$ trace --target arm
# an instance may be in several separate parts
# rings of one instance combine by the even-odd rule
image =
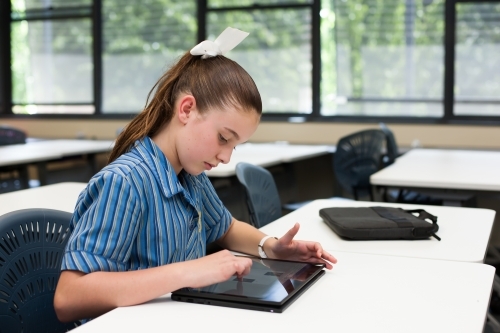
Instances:
[[[318,242],[295,240],[293,239],[299,230],[300,226],[297,222],[285,235],[278,239],[270,238],[263,244],[264,251],[269,258],[294,260],[299,261],[321,263],[325,263],[327,269],[333,269],[332,263],[337,263],[337,259],[324,250]],[[258,245],[261,239],[266,235],[259,230],[248,224],[237,220],[233,218],[231,225],[227,231],[217,242],[222,247],[236,251],[258,256]]]
[[[56,290],[54,301],[54,306],[59,320],[65,322],[95,317],[105,313],[119,306],[126,306],[140,304],[183,287],[191,287],[196,288],[227,280],[234,274],[241,276],[249,273],[251,265],[251,260],[247,258],[235,257],[227,251],[222,251],[199,259],[142,270],[121,272],[95,272],[87,274],[79,271],[67,270],[62,272]]]
[[[252,255],[258,256],[258,245],[261,239],[267,235],[264,233],[247,223],[242,222],[233,218],[232,219],[231,224],[226,232],[216,243],[222,247],[227,249]],[[266,245],[271,241],[269,240],[264,244]]]

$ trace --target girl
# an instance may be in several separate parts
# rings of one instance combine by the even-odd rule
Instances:
[[[109,164],[93,177],[79,197],[71,223],[71,234],[62,263],[62,272],[57,286],[54,303],[60,321],[71,321],[98,316],[117,307],[142,303],[183,287],[200,287],[227,280],[233,275],[242,276],[248,273],[251,265],[251,259],[234,256],[226,250],[206,256],[206,244],[214,241],[223,248],[265,257],[325,263],[329,270],[337,260],[322,249],[318,243],[292,240],[300,228],[298,223],[280,239],[269,237],[250,225],[234,219],[220,201],[204,171],[229,162],[233,149],[239,144],[248,140],[257,128],[262,110],[261,99],[255,84],[247,72],[236,63],[220,54],[225,45],[213,44],[217,52],[205,51],[202,56],[187,53],[159,79],[150,94],[156,89],[150,102],[119,136],[109,159]]]

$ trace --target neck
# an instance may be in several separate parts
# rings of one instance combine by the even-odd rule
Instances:
[[[159,131],[159,133],[152,138],[153,142],[158,146],[174,169],[177,175],[181,172],[182,168],[178,156],[175,142],[174,138],[176,137],[175,133],[175,129],[167,124],[163,129]]]

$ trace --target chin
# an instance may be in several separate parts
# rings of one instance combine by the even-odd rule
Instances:
[[[189,174],[194,176],[198,176],[199,175],[205,171],[203,168],[203,170],[193,169],[189,169],[185,168],[184,170]]]

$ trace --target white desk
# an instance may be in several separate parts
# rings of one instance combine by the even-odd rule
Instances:
[[[44,208],[61,210],[73,213],[78,197],[82,190],[86,187],[87,183],[69,183],[61,183],[23,190],[2,194],[0,194],[0,215],[2,215],[19,209],[36,208]]]
[[[230,162],[226,164],[219,164],[219,166],[205,173],[210,177],[227,177],[235,175],[235,167],[240,162],[245,162],[257,165],[262,167],[266,167],[276,165],[283,163],[288,163],[335,152],[335,147],[323,145],[300,145],[281,143],[245,143],[236,147],[236,149],[233,153]]]
[[[335,151],[335,146],[317,145],[299,145],[276,142],[277,143],[245,143],[236,147],[228,164],[221,164],[209,171],[204,172],[210,179],[222,201],[235,218],[245,221],[249,220],[248,211],[245,201],[245,193],[235,175],[236,165],[240,162],[245,162],[270,169],[275,179],[282,202],[296,202],[311,199],[307,196],[311,191],[300,192],[300,188],[304,188],[303,183],[297,182],[296,174],[305,169],[299,166],[310,161],[319,172],[319,174],[310,176],[308,184],[321,193],[327,192],[326,197],[332,196],[333,178],[330,183],[323,178],[321,173],[325,167],[330,173],[333,169],[325,166],[323,160],[331,163],[331,159],[327,155]]]
[[[70,156],[108,152],[113,148],[114,141],[106,140],[41,140],[39,141],[31,141],[25,144],[19,144],[4,146],[0,147],[0,166],[5,166],[22,164],[52,160]]]
[[[177,302],[171,300],[169,294],[142,305],[118,308],[75,329],[74,333],[125,332],[158,332],[175,331],[184,332],[253,333],[261,331],[272,332],[331,332],[354,333],[365,332],[378,333],[430,333],[455,332],[482,333],[494,275],[494,268],[486,265],[456,262],[369,255],[340,252],[335,254],[339,260],[333,270],[328,272],[281,314]]]
[[[500,152],[488,151],[479,151],[432,149],[414,149],[397,158],[395,163],[377,172],[370,177],[371,185],[402,187],[449,189],[480,191],[500,191]]]
[[[163,332],[168,329],[210,332],[254,332],[260,327],[279,332],[286,331],[290,332],[324,330],[344,332],[430,332],[482,332],[495,271],[493,267],[480,264],[352,253],[336,251],[334,255],[340,261],[281,315],[254,311],[175,302],[167,295],[142,305],[116,309],[78,328],[74,332]],[[72,212],[79,194],[85,187],[86,183],[61,183],[52,185],[0,195],[0,215],[22,208],[50,208]],[[460,208],[461,212],[487,212],[486,210]],[[285,223],[275,232],[281,235],[289,227]],[[321,231],[317,231],[311,239],[321,240]],[[451,238],[453,233],[443,231],[442,237]],[[436,207],[440,210],[457,210],[458,208]],[[280,226],[281,219],[269,225]],[[302,226],[314,219],[302,220]],[[305,236],[302,232],[307,228],[302,228],[298,235]],[[293,214],[305,210],[307,206]]]
[[[35,141],[29,141],[24,144],[19,144],[4,146],[0,147],[0,168],[5,167],[18,167],[22,172],[21,178],[27,178],[26,165],[36,163],[38,167],[38,171],[41,185],[46,185],[46,163],[68,157],[83,155],[89,155],[89,162],[92,168],[92,174],[98,171],[95,164],[95,155],[99,153],[111,152],[115,141],[107,140],[37,140]],[[23,179],[25,188],[27,186],[28,179]]]
[[[298,221],[301,226],[296,238],[301,239],[318,241],[328,251],[334,254],[339,251],[408,257],[482,263],[484,259],[495,216],[495,211],[486,209],[455,207],[412,205],[368,202],[328,199],[326,200],[317,200],[261,228],[264,233],[279,237],[283,235],[284,231],[288,230]],[[406,240],[374,241],[351,241],[342,239],[327,226],[319,215],[319,208],[337,207],[393,206],[410,209],[421,208],[438,217],[439,230],[437,234],[442,240],[431,238],[427,240],[410,241]]]

